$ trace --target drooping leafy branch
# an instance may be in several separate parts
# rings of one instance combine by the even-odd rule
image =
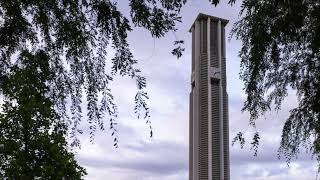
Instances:
[[[297,107],[291,110],[289,118],[287,119],[283,128],[282,136],[279,153],[287,158],[288,162],[299,153],[299,149],[303,146],[310,150],[316,156],[319,162],[320,152],[319,139],[320,103],[320,2],[313,0],[292,1],[282,0],[261,1],[247,0],[242,1],[241,19],[233,26],[232,34],[242,41],[242,48],[240,52],[241,62],[241,72],[240,76],[245,85],[244,89],[247,95],[243,110],[249,112],[250,116],[249,124],[255,127],[255,121],[275,104],[275,110],[279,110],[283,101],[288,96],[288,88],[293,89],[297,94],[299,103]]]
[[[65,137],[67,132],[67,127],[65,121],[59,117],[54,109],[52,101],[49,96],[49,89],[48,82],[55,76],[49,67],[48,55],[43,51],[38,51],[34,54],[27,51],[22,51],[18,56],[19,63],[12,66],[6,75],[1,75],[1,89],[4,100],[0,114],[0,179],[81,179],[86,173],[85,169],[78,165],[72,152],[68,152],[68,145]]]
[[[71,136],[74,140],[71,145],[76,146],[81,145],[76,135],[83,132],[79,127],[84,116],[81,105],[86,103],[91,141],[97,129],[105,129],[105,119],[108,117],[111,131],[111,135],[115,137],[115,146],[117,146],[118,138],[115,126],[118,112],[109,84],[116,75],[131,77],[136,82],[138,91],[135,97],[135,111],[138,117],[143,117],[150,128],[150,136],[152,132],[149,110],[147,103],[148,95],[145,91],[146,83],[146,78],[142,76],[141,71],[136,67],[138,60],[134,58],[127,40],[128,33],[135,27],[142,27],[150,31],[151,35],[156,38],[163,37],[168,31],[176,31],[175,24],[182,21],[178,13],[187,0],[176,0],[172,1],[162,0],[130,0],[129,3],[131,19],[125,16],[118,8],[116,3],[110,0],[39,0],[35,1],[23,0],[5,0],[0,2],[0,75],[7,75],[15,65],[19,65],[20,62],[15,60],[15,54],[26,50],[32,53],[42,50],[49,56],[48,63],[54,77],[48,83],[50,91],[50,97],[59,116],[66,121],[71,132]],[[181,57],[181,53],[184,49],[180,47],[181,41],[173,54]],[[70,102],[71,117],[67,114],[69,104],[66,102]],[[114,49],[114,55],[109,52],[110,48]],[[114,57],[106,59],[108,53]],[[144,116],[139,115],[144,112]]]
[[[1,0],[0,6],[0,85],[3,89],[4,77],[8,77],[14,68],[23,65],[15,57],[23,52],[35,54],[41,50],[47,55],[49,68],[52,73],[52,78],[46,82],[48,86],[48,96],[58,117],[64,120],[74,139],[73,146],[78,146],[77,134],[82,132],[79,125],[83,116],[81,106],[82,102],[87,105],[91,140],[96,130],[105,128],[105,118],[109,119],[111,135],[115,137],[115,147],[118,141],[115,127],[118,111],[109,85],[115,75],[129,76],[136,82],[138,91],[135,97],[135,111],[138,117],[146,118],[146,122],[150,125],[149,110],[147,103],[148,96],[145,91],[146,81],[137,67],[138,60],[134,58],[127,40],[128,33],[135,27],[142,27],[148,30],[154,38],[160,38],[170,31],[176,31],[176,23],[182,21],[178,14],[187,0],[129,0],[130,17],[125,17],[117,7],[117,4],[110,0],[38,0],[34,1],[26,0]],[[251,117],[249,124],[255,127],[255,122],[264,112],[269,111],[273,102],[278,110],[287,93],[289,87],[296,91],[299,99],[299,104],[292,111],[284,126],[279,152],[284,154],[288,160],[299,152],[299,147],[305,143],[319,159],[320,149],[319,143],[320,93],[320,65],[319,61],[320,33],[320,2],[316,0],[274,0],[268,1],[242,0],[241,20],[236,23],[233,29],[232,34],[242,41],[243,45],[240,52],[241,62],[241,78],[245,83],[245,90],[247,97],[243,110],[248,111]],[[176,39],[173,54],[180,58],[184,49],[180,46],[183,42]],[[259,134],[254,136],[253,147],[255,151],[260,139]],[[115,51],[111,59],[106,59],[108,52],[112,47]],[[69,100],[71,105],[71,118],[67,114]],[[235,139],[245,142],[241,133]],[[212,4],[217,5],[220,0],[209,0]],[[229,4],[233,4],[236,0],[228,0]]]

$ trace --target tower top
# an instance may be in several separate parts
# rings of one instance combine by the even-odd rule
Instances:
[[[189,30],[190,33],[193,26],[194,27],[195,22],[203,19],[207,19],[209,18],[214,21],[221,21],[221,22],[224,26],[228,24],[227,23],[230,21],[222,18],[221,18],[205,14],[201,13],[200,12],[192,25]]]

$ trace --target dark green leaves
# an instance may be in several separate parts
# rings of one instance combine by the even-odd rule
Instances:
[[[256,132],[253,137],[253,141],[251,143],[252,147],[251,145],[251,149],[255,150],[254,151],[254,156],[257,156],[258,149],[260,137],[258,132]]]
[[[235,142],[236,143],[238,140],[241,146],[241,148],[243,148],[245,143],[245,138],[243,137],[243,133],[241,132],[239,132],[234,138],[232,142],[232,144],[233,146]]]
[[[185,42],[181,40],[179,41],[175,41],[174,44],[176,46],[172,51],[171,53],[175,56],[177,56],[177,58],[180,58],[181,57],[183,52],[184,52],[185,48],[181,47],[184,43]]]
[[[217,6],[219,4],[220,0],[209,0],[213,5]],[[234,4],[236,0],[229,0],[228,4],[229,3],[231,5],[233,5]]]
[[[129,20],[117,7],[117,3],[102,0],[84,1],[73,0],[69,1],[48,1],[41,0],[37,1],[0,1],[1,12],[0,17],[4,21],[0,25],[0,50],[1,77],[5,78],[7,74],[14,66],[20,64],[12,56],[14,52],[28,51],[32,53],[41,50],[51,58],[45,60],[49,65],[52,76],[48,83],[49,95],[59,116],[67,123],[71,132],[71,137],[75,140],[71,145],[80,146],[77,134],[83,130],[78,129],[83,117],[81,105],[86,102],[88,112],[87,114],[90,125],[90,136],[92,140],[97,129],[105,129],[106,120],[109,120],[112,133],[116,134],[117,106],[113,103],[114,98],[109,87],[109,82],[113,80],[113,77],[118,75],[131,77],[137,84],[138,94],[145,94],[135,102],[143,113],[148,113],[148,107],[146,101],[147,97],[145,92],[146,80],[136,66],[138,62],[132,55],[127,39],[128,32],[132,30]],[[132,21],[135,25],[143,27],[150,31],[153,37],[161,37],[169,31],[174,31],[176,23],[181,21],[178,13],[185,1],[130,1]],[[106,50],[111,47],[115,50],[110,59],[106,59],[108,51]],[[71,117],[67,113],[69,97],[71,104]],[[82,101],[84,96],[87,101]]]
[[[163,0],[161,1],[162,7],[157,6],[157,1],[132,0],[130,0],[131,14],[132,20],[135,26],[143,27],[150,31],[152,36],[158,38],[163,37],[167,32],[172,31],[176,31],[175,27],[177,22],[181,22],[181,17],[179,17],[179,12],[181,7],[185,4],[185,0],[179,0],[171,1]]]
[[[17,60],[19,64],[12,66],[9,73],[5,75],[0,85],[4,98],[4,104],[1,108],[0,119],[0,143],[3,147],[0,147],[0,179],[33,179],[37,178],[62,179],[81,179],[86,173],[85,169],[77,164],[73,154],[67,151],[68,147],[66,139],[67,128],[66,124],[57,114],[54,108],[54,104],[49,97],[49,91],[48,83],[53,77],[53,73],[50,68],[48,63],[50,58],[46,52],[39,50],[34,54],[24,49],[19,55]]]
[[[188,0],[161,0],[161,1],[163,8],[164,8],[170,11],[175,11],[180,12],[180,10],[186,2]]]
[[[283,128],[282,138],[279,151],[289,162],[291,158],[297,155],[301,146],[306,147],[314,155],[319,157],[320,151],[318,144],[320,113],[320,102],[319,98],[320,90],[320,59],[319,29],[320,25],[319,21],[320,3],[313,1],[262,1],[246,0],[242,2],[242,19],[235,24],[231,33],[243,42],[240,53],[241,61],[241,77],[245,85],[244,89],[247,95],[243,110],[250,112],[250,125],[255,126],[255,121],[263,114],[274,106],[275,110],[279,110],[284,99],[288,93],[288,89],[293,89],[297,94],[299,101],[298,106],[290,111],[290,115]],[[252,144],[254,151],[259,141],[259,135],[254,135]],[[240,139],[239,134],[235,139]]]
[[[259,144],[260,136],[258,132],[255,132],[251,143],[249,144],[251,144],[251,148],[250,149],[254,151],[254,156],[257,156]],[[233,138],[232,142],[232,146],[237,142],[239,142],[241,149],[243,149],[245,144],[245,136],[244,138],[245,133],[241,132],[237,132],[239,133]]]

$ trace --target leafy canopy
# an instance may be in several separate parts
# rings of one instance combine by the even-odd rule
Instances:
[[[78,127],[83,116],[81,106],[82,102],[87,105],[91,141],[97,128],[104,130],[104,119],[109,118],[109,127],[112,131],[111,135],[114,136],[114,146],[118,147],[118,138],[116,128],[117,109],[109,85],[116,75],[131,77],[136,83],[138,89],[135,98],[135,106],[134,110],[138,118],[144,118],[150,127],[150,136],[152,132],[148,105],[145,101],[149,98],[145,90],[146,80],[136,66],[138,60],[133,57],[127,39],[127,34],[132,30],[132,26],[146,28],[154,38],[160,38],[170,31],[176,31],[175,25],[182,20],[178,15],[181,7],[186,1],[153,1],[133,0],[129,1],[131,21],[118,10],[117,4],[109,0],[36,0],[1,0],[0,7],[0,91],[4,100],[1,107],[0,120],[0,179],[81,179],[87,172],[75,161],[73,153],[68,151],[67,135],[70,130],[72,140],[71,146],[80,146],[77,135],[83,131]],[[183,42],[176,39],[172,53],[180,58],[184,49],[180,46]],[[106,59],[110,48],[116,50],[111,59]],[[71,116],[67,113],[70,106]]]
[[[247,98],[244,105],[243,110],[250,112],[250,125],[255,126],[255,120],[267,111],[271,109],[271,105],[274,104],[276,110],[280,110],[282,101],[287,97],[289,88],[296,91],[298,99],[298,106],[290,111],[290,115],[286,121],[283,128],[281,142],[279,150],[279,155],[284,155],[289,162],[291,158],[296,156],[302,146],[307,148],[319,161],[320,155],[320,48],[320,1],[316,0],[271,0],[267,1],[245,0],[242,2],[241,19],[234,25],[232,34],[242,41],[242,48],[240,52],[241,62],[241,72],[240,77],[244,82]],[[235,139],[243,142],[243,138],[240,132]],[[255,136],[254,142],[258,142],[259,136]]]
[[[138,118],[144,118],[152,133],[149,110],[147,103],[148,95],[145,91],[146,83],[146,78],[141,75],[141,71],[136,66],[138,60],[134,58],[127,41],[127,34],[132,30],[132,26],[137,27],[142,27],[148,30],[154,38],[160,38],[170,31],[176,31],[176,23],[182,21],[179,16],[180,8],[185,4],[186,0],[177,0],[171,1],[163,0],[159,1],[151,0],[129,0],[131,22],[117,7],[117,3],[109,0],[39,0],[35,1],[25,0],[2,0],[0,4],[0,75],[7,75],[14,66],[20,63],[14,60],[16,55],[26,50],[32,53],[42,50],[49,56],[48,61],[49,67],[53,74],[48,83],[50,91],[48,96],[54,104],[54,108],[59,116],[66,121],[71,133],[73,140],[72,146],[80,146],[77,134],[82,133],[79,125],[83,116],[81,106],[82,102],[86,104],[91,140],[93,140],[95,130],[105,128],[105,118],[109,118],[109,127],[114,137],[114,146],[118,145],[118,138],[115,126],[118,113],[114,98],[109,87],[110,83],[116,75],[131,77],[136,82],[137,88],[134,111]],[[176,56],[181,57],[183,49],[180,45],[184,42],[176,39],[175,44],[176,48],[171,52]],[[112,58],[107,60],[108,48],[116,50]],[[67,113],[69,99],[71,103],[71,118]]]
[[[8,74],[1,77],[1,87],[4,98],[3,112],[0,112],[0,145],[0,179],[24,179],[28,180],[40,178],[43,179],[79,179],[86,174],[85,170],[77,164],[73,154],[67,151],[68,145],[65,139],[67,128],[65,122],[58,116],[53,108],[53,104],[51,100],[48,96],[49,88],[47,84],[53,77],[53,72],[49,69],[48,56],[43,50],[33,54],[27,51],[22,51],[17,60],[20,63],[13,66]]]
[[[135,27],[142,27],[148,30],[154,38],[160,38],[170,31],[176,31],[176,23],[180,22],[179,12],[187,0],[129,0],[130,18],[124,16],[117,8],[117,4],[109,0],[39,0],[35,1],[25,0],[1,0],[0,5],[0,72],[1,78],[9,75],[20,62],[15,60],[15,55],[25,52],[32,54],[42,51],[47,55],[48,65],[53,77],[47,83],[49,91],[48,96],[57,115],[66,122],[66,126],[72,130],[72,135],[75,139],[72,145],[80,145],[75,135],[82,132],[78,127],[82,117],[82,110],[80,105],[85,94],[92,139],[97,128],[104,129],[104,123],[103,118],[108,115],[110,127],[115,138],[115,147],[118,141],[115,126],[118,112],[109,85],[115,75],[131,77],[137,84],[137,93],[135,97],[135,111],[139,117],[144,117],[150,126],[149,111],[146,101],[149,97],[144,90],[146,86],[146,80],[136,66],[139,61],[132,56],[126,35]],[[243,42],[243,46],[240,52],[241,62],[241,78],[245,84],[245,90],[247,97],[243,110],[251,113],[250,124],[255,127],[255,120],[265,112],[271,109],[272,102],[279,109],[283,100],[287,96],[288,88],[294,89],[297,93],[299,100],[298,106],[291,110],[291,114],[284,125],[281,144],[279,152],[284,154],[289,160],[298,153],[300,145],[306,145],[319,160],[319,147],[320,90],[320,63],[319,58],[320,36],[320,2],[316,0],[242,0],[241,18],[234,26],[232,34]],[[180,58],[184,49],[180,46],[183,41],[175,40],[176,48],[171,52]],[[113,48],[116,54],[110,59],[105,59],[109,48]],[[257,148],[259,141],[259,134],[255,134],[252,145]],[[66,113],[68,98],[71,102],[71,118]],[[241,132],[234,139],[245,143]],[[212,4],[217,5],[220,0],[209,0]],[[229,4],[233,4],[236,0],[230,0]],[[3,89],[3,79],[0,82]]]

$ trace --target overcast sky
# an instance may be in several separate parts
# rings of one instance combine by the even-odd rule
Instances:
[[[118,129],[120,136],[119,148],[113,148],[113,142],[109,131],[98,132],[94,144],[89,143],[88,134],[82,137],[82,146],[77,155],[78,162],[87,169],[88,174],[84,179],[93,180],[184,180],[188,179],[188,125],[190,81],[191,59],[191,35],[188,30],[199,12],[204,13],[230,20],[225,32],[230,32],[232,25],[238,18],[240,3],[231,7],[225,3],[215,7],[206,0],[189,0],[181,13],[183,22],[178,25],[179,31],[175,34],[180,39],[185,40],[185,51],[182,58],[178,60],[170,54],[175,37],[174,33],[169,33],[165,38],[154,40],[147,31],[139,28],[129,34],[129,41],[135,57],[140,60],[139,65],[148,81],[147,90],[150,96],[151,118],[154,133],[154,137],[150,139],[148,128],[143,120],[136,120],[133,109],[136,90],[135,82],[125,78],[118,78],[112,87],[120,112]],[[281,111],[268,113],[258,121],[257,127],[261,134],[261,139],[258,156],[254,158],[248,142],[242,151],[237,144],[230,148],[231,180],[263,179],[274,180],[282,179],[299,180],[316,178],[316,165],[309,155],[303,154],[288,167],[284,159],[277,160],[277,154],[283,123],[289,112],[296,104],[295,94],[292,92],[284,103]],[[242,43],[233,39],[227,42],[227,89],[229,96],[230,140],[240,131],[247,129],[248,115],[240,112],[245,98],[242,88],[244,84],[239,80],[240,60],[237,55]],[[128,16],[127,1],[118,0],[120,7]],[[250,128],[246,134],[250,139]]]

